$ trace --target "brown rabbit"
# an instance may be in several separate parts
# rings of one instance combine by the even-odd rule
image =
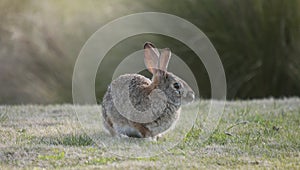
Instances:
[[[181,104],[192,102],[194,99],[194,93],[187,83],[173,74],[167,71],[167,67],[171,56],[171,51],[167,48],[162,50],[161,55],[154,45],[148,42],[144,46],[144,61],[147,68],[153,75],[152,81],[142,75],[136,74],[125,74],[112,81],[103,99],[102,106],[102,111],[104,128],[113,136],[124,136],[142,138],[155,138],[166,132],[175,124],[179,117],[180,113]]]

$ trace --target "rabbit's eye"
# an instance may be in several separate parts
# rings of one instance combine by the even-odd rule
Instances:
[[[180,84],[176,82],[176,83],[173,84],[173,86],[175,89],[179,89],[180,88]]]

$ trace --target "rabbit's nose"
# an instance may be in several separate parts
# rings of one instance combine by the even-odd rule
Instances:
[[[186,97],[189,102],[192,102],[194,100],[195,96],[195,95],[193,91],[188,91]]]

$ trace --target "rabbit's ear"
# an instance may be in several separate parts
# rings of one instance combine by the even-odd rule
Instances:
[[[145,42],[144,49],[144,62],[148,70],[154,75],[155,75],[155,73],[158,68],[159,56],[159,52],[153,44],[149,42],[147,42],[146,44]]]
[[[160,56],[159,68],[160,70],[167,71],[168,64],[171,57],[171,52],[169,48],[165,48],[165,50],[164,48]]]

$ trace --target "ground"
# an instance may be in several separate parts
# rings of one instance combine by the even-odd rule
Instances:
[[[239,101],[227,101],[223,114],[217,122],[212,122],[212,126],[217,128],[206,138],[202,138],[206,128],[205,122],[209,111],[210,101],[201,101],[185,107],[187,111],[184,115],[194,120],[195,112],[199,118],[194,122],[185,122],[187,128],[181,131],[175,128],[157,141],[149,140],[143,140],[133,141],[128,138],[115,139],[102,132],[100,119],[101,111],[100,106],[51,105],[47,106],[26,105],[12,106],[0,106],[0,169],[29,169],[38,168],[73,169],[128,169],[155,169],[159,168],[168,169],[197,169],[201,168],[212,169],[230,169],[234,168],[263,169],[267,168],[300,169],[300,99],[296,98],[288,99],[274,99]],[[98,124],[84,125],[91,119]],[[177,138],[171,135],[177,131],[182,137]],[[196,112],[188,107],[198,108]],[[179,122],[178,127],[182,129]]]

